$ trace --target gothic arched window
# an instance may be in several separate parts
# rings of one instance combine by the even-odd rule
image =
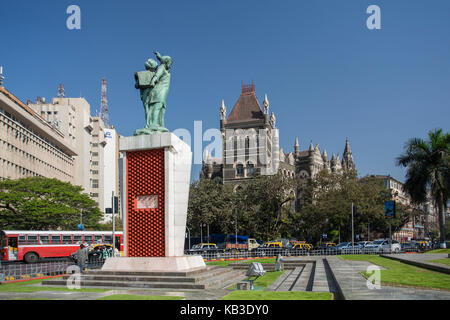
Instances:
[[[242,164],[238,164],[236,167],[236,175],[239,176],[243,176],[244,174],[244,168]]]

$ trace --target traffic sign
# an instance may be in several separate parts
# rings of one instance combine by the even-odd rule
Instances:
[[[394,218],[395,216],[395,201],[393,200],[389,201],[386,201],[385,204],[385,217],[389,219]]]

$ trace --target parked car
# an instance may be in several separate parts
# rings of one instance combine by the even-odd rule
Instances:
[[[192,247],[189,251],[189,253],[194,254],[198,254],[203,255],[205,259],[210,258],[220,257],[223,252],[223,250],[217,247],[218,246],[214,243],[200,243],[193,246]]]
[[[310,250],[312,250],[312,245],[307,243],[290,243],[287,248],[289,250],[289,254],[293,256],[296,256],[307,255]]]
[[[353,245],[352,246],[352,242],[343,242],[336,245],[337,246],[331,248],[331,253],[338,254],[361,254],[362,250],[361,246],[357,243],[353,243]]]
[[[285,255],[288,251],[288,249],[284,247],[283,246],[282,242],[278,241],[268,241],[270,242],[266,242],[261,245],[256,249],[255,250],[256,255],[260,257],[269,256],[277,256],[278,254]]]
[[[372,244],[369,244],[364,247],[363,250],[364,253],[370,253],[374,254],[385,253],[400,253],[401,251],[401,246],[399,242],[395,240],[392,240],[392,243],[390,247],[390,240],[388,239],[379,239],[374,241],[373,240]]]
[[[406,252],[417,252],[418,250],[418,245],[416,243],[412,242],[404,242],[406,243],[401,243],[401,251]]]
[[[358,244],[361,248],[363,248],[367,245],[373,243],[370,241],[360,241],[356,243]]]

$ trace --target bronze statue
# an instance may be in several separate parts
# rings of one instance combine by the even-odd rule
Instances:
[[[154,53],[160,62],[159,66],[154,59],[148,59],[145,65],[146,70],[134,73],[136,82],[135,87],[140,90],[140,94],[145,112],[146,124],[144,128],[135,130],[134,135],[151,134],[170,131],[164,126],[164,118],[166,106],[166,101],[170,85],[170,69],[172,64],[172,60],[170,56],[161,56],[159,52],[155,51]]]

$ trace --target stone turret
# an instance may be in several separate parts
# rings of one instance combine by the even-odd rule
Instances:
[[[355,164],[354,162],[352,153],[350,147],[348,138],[346,138],[346,143],[343,155],[342,162],[342,166],[344,170],[352,170],[352,169],[356,170]]]
[[[300,148],[298,140],[298,137],[296,137],[294,146],[294,150],[295,154],[298,154],[300,152]]]

